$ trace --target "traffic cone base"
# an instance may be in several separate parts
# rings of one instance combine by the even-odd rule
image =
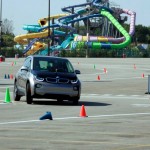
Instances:
[[[84,105],[82,105],[81,108],[80,113],[80,117],[89,117],[86,115],[86,111]]]
[[[53,120],[51,112],[46,112],[46,114],[39,118],[41,119],[38,120],[47,120],[45,119]]]

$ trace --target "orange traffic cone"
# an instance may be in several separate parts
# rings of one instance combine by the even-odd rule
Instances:
[[[136,71],[136,65],[134,63],[134,68]]]
[[[107,73],[107,69],[105,67],[104,69],[104,73],[106,74]]]
[[[80,111],[80,117],[87,117],[84,105],[82,105]]]
[[[13,74],[10,74],[10,79],[13,79]]]
[[[98,75],[97,78],[97,80],[100,80],[100,75]]]

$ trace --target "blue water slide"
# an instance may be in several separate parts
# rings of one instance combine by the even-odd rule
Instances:
[[[103,16],[99,14],[94,14],[92,15],[91,15],[79,18],[68,22],[66,23],[68,24],[76,22],[83,20],[89,19],[90,18]]]
[[[44,30],[49,28],[49,26],[44,26],[46,27],[42,27],[37,31],[40,32]],[[56,24],[52,24],[51,23],[50,28],[60,27],[60,25]]]
[[[104,9],[109,12],[112,13],[113,13],[115,12],[111,9],[105,6],[105,2],[104,4],[99,4],[103,1],[101,0],[93,0],[92,4],[99,9],[102,9],[100,10]],[[106,1],[106,3],[107,3],[107,2]]]
[[[24,48],[23,54],[27,53],[31,48],[34,43],[38,40],[40,39],[38,38],[36,38],[32,40],[25,49]]]
[[[72,42],[74,38],[72,37],[67,37],[69,38],[65,38],[67,39],[63,41],[61,45],[62,49],[66,49],[68,47],[71,42],[71,40]]]
[[[89,5],[93,4],[91,3],[93,2],[88,2],[86,3],[80,4],[71,6],[65,7],[61,9],[63,12],[67,12],[72,13],[72,10],[67,10],[70,9],[78,7],[81,7]]]
[[[40,25],[25,25],[24,24],[23,29],[28,31],[29,32],[39,32],[40,27],[41,29]]]

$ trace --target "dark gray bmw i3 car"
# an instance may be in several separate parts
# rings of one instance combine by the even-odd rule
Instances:
[[[33,98],[52,99],[57,99],[58,102],[62,102],[64,100],[74,101],[72,102],[77,105],[80,98],[81,89],[81,85],[80,81],[77,76],[77,74],[81,74],[79,70],[74,70],[74,69],[71,63],[68,59],[64,58],[47,56],[40,56],[36,55],[34,56],[28,56],[25,60],[23,66],[20,68],[15,77],[14,84],[14,91],[13,93],[15,102],[20,100],[22,96],[26,96],[26,98],[27,104],[31,104],[33,102]]]

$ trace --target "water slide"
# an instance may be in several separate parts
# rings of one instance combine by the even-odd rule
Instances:
[[[22,44],[28,44],[28,39],[41,38],[47,37],[48,35],[48,30],[44,30],[43,32],[31,33],[20,35],[15,37],[14,40],[14,41],[19,43]],[[49,19],[52,20],[52,18],[57,19],[61,17],[66,16],[66,14],[61,14],[53,16],[52,16],[48,18],[44,18],[47,20]],[[32,32],[34,30],[38,31],[39,30],[39,26],[33,26],[32,24],[32,29],[33,27]],[[30,27],[28,26],[31,31],[31,25]],[[36,27],[37,29],[38,30],[35,29]]]
[[[118,38],[101,37],[95,36],[81,36],[79,35],[75,37],[74,42],[72,42],[71,47],[71,49],[74,49],[78,47],[87,47],[95,49],[105,48],[110,49],[117,49],[123,48],[130,44],[131,40],[131,36],[134,34],[135,30],[135,13],[129,10],[120,10],[123,12],[132,16],[131,17],[130,30],[128,34],[127,32],[119,23],[108,11],[104,10],[103,10],[99,12],[101,13],[100,14],[108,18],[117,29],[121,32],[124,37]]]
[[[36,41],[40,39],[48,37],[48,29],[42,30],[40,33],[39,31],[43,26],[47,26],[48,24],[48,19],[52,20],[52,18],[57,19],[60,17],[66,16],[66,14],[58,14],[60,15],[55,15],[48,18],[39,19],[38,21],[40,25],[25,25],[23,28],[23,29],[28,31],[29,33],[27,34],[16,36],[14,40],[19,43],[24,45],[28,44],[28,46],[26,48],[23,53],[32,54],[39,50],[40,49],[44,50],[46,48],[46,44],[45,43],[37,42]],[[34,39],[29,43],[28,43],[28,39],[29,40]],[[45,20],[45,24],[44,25],[42,24]],[[59,32],[59,34],[62,34],[62,32]],[[31,31],[33,33],[30,33]],[[51,35],[51,30],[50,33]],[[57,32],[58,34],[58,31]]]
[[[114,10],[120,12],[120,14],[125,13],[131,16],[130,28],[129,35],[127,32],[119,23],[111,14],[113,12],[111,9],[107,8],[104,6],[100,6],[100,5],[96,3],[100,1],[98,0],[94,0],[93,3],[93,5],[97,5],[95,6],[101,9],[99,10],[103,10],[101,11],[100,12],[101,15],[108,18],[111,23],[120,31],[121,34],[122,32],[123,37],[117,38],[110,37],[94,36],[86,36],[77,35],[71,43],[71,49],[80,48],[84,47],[85,48],[90,47],[88,48],[98,49],[103,48],[112,49],[116,48],[115,49],[119,48],[117,49],[123,48],[129,45],[131,41],[131,36],[134,34],[135,30],[135,19],[136,15],[135,12],[129,10],[121,9]],[[67,9],[65,7],[65,11],[69,12],[71,11],[67,10],[69,8],[80,6],[82,5],[77,5],[75,6],[71,6],[67,7]],[[67,23],[75,22],[76,21],[83,20],[85,19],[81,18],[79,19],[73,20]],[[90,18],[90,14],[89,16],[84,17],[86,18]],[[91,14],[91,17],[95,17],[94,15],[92,16]],[[60,21],[63,18],[59,18]]]
[[[59,27],[67,28],[68,29],[72,31],[68,34],[73,34],[72,36],[74,37],[76,35],[72,33],[76,32],[75,31],[75,28],[72,27],[65,24],[73,23],[81,20],[86,19],[86,17],[82,19],[74,20],[72,20],[76,17],[77,17],[82,14],[85,14],[87,8],[86,8],[78,10],[75,14],[67,15],[67,14],[59,16],[60,18],[56,15],[56,17],[53,16],[54,19],[58,18],[58,24],[54,24],[50,25],[50,28]],[[37,22],[39,22],[40,26],[34,26],[30,25],[28,26],[24,26],[24,29],[29,31],[36,32],[42,32],[49,29],[48,25],[47,18],[43,18],[45,19],[41,19]],[[48,48],[45,48],[45,50],[42,49],[45,47],[45,43],[43,47],[38,48],[36,42],[32,47],[32,49],[29,49],[33,43],[33,41],[32,40],[28,47],[24,50],[25,53],[30,54],[36,53],[38,50],[41,54],[40,50],[41,51],[43,51],[42,53],[47,54],[48,52]],[[50,49],[51,51],[55,50],[59,50],[66,49],[70,44],[73,39],[73,38],[69,36],[60,44],[62,45],[51,46]],[[65,35],[66,33],[61,31],[55,30],[54,31],[54,35],[56,36]],[[76,7],[79,7],[88,5],[90,3],[84,3],[86,4],[77,5]],[[72,6],[74,7],[76,6]],[[93,17],[92,15],[91,17]]]
[[[88,39],[87,36],[83,36],[79,35],[75,37],[74,41],[79,41],[88,42],[86,41],[93,42],[104,42],[115,43],[115,44],[123,42],[125,39],[124,37],[118,38],[107,37],[95,36],[88,36]],[[129,15],[131,16],[130,27],[129,35],[132,36],[133,36],[133,35],[135,31],[135,22],[136,16],[135,12],[129,10],[123,9],[118,9],[115,11],[119,11],[120,13],[118,14],[120,14],[124,13]]]
[[[104,0],[103,1],[99,0],[93,0],[90,2],[86,3],[67,7],[63,8],[62,9],[63,12],[72,13],[73,8],[78,8],[77,12],[76,9],[73,14],[63,14],[52,16],[46,17],[48,18],[39,19],[39,25],[30,25],[24,26],[24,29],[28,31],[29,33],[27,34],[16,36],[14,40],[19,43],[22,44],[28,44],[24,52],[28,54],[33,54],[37,52],[39,52],[42,54],[46,54],[47,56],[48,50],[47,44],[39,42],[40,39],[47,38],[48,36],[48,28],[53,28],[62,27],[66,29],[66,28],[70,30],[70,31],[67,35],[65,32],[56,30],[54,28],[54,36],[66,36],[65,40],[59,45],[55,45],[50,47],[52,52],[54,50],[71,49],[73,50],[77,48],[86,48],[99,49],[103,48],[108,49],[118,49],[123,48],[129,45],[131,41],[131,36],[134,34],[135,30],[135,19],[136,15],[135,12],[129,11],[131,10],[119,9],[111,9],[106,7],[105,4]],[[108,19],[118,30],[123,36],[124,37],[116,38],[111,37],[93,36],[89,36],[87,33],[87,36],[78,35],[76,34],[76,30],[73,26],[68,26],[68,24],[74,23],[82,20],[86,23],[88,18],[100,17],[102,16],[108,18]],[[126,31],[112,15],[115,12],[119,12],[119,14],[125,13],[131,16],[130,26],[130,30],[129,33]],[[53,19],[51,18],[57,19],[57,23],[49,25],[48,27],[48,21]],[[85,8],[80,9],[80,11],[78,7],[83,7]],[[29,43],[28,42],[29,40],[33,40]],[[50,33],[51,35],[51,31],[50,29]],[[108,0],[106,0],[107,3]]]

